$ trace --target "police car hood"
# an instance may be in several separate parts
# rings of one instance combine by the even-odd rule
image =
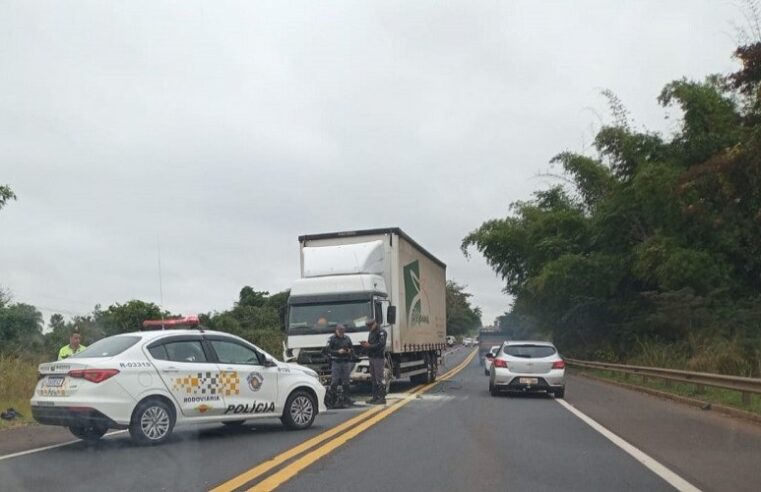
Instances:
[[[296,363],[292,363],[280,362],[278,360],[278,367],[293,372],[300,373],[317,378],[318,374],[313,370],[309,368]]]

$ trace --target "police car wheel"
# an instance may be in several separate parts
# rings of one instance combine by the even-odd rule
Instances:
[[[231,427],[236,428],[242,426],[245,422],[245,418],[241,420],[227,421],[223,421],[222,424],[228,427]]]
[[[134,442],[140,445],[153,445],[162,443],[167,440],[173,429],[175,422],[174,413],[168,404],[159,399],[151,399],[141,402],[133,414],[133,418],[129,428],[130,434]]]
[[[108,429],[104,427],[93,424],[79,424],[70,426],[69,427],[70,432],[76,437],[84,441],[93,442],[98,440],[106,433]]]
[[[311,394],[303,390],[296,390],[287,399],[281,420],[285,426],[291,429],[301,430],[309,428],[314,421],[317,413],[317,406],[315,401]]]

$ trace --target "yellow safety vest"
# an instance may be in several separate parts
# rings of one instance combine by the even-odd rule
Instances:
[[[86,347],[80,344],[75,352],[68,344],[64,346],[59,350],[58,359],[59,361],[67,358],[86,349]]]

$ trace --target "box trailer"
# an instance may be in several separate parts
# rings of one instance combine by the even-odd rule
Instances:
[[[352,381],[369,381],[369,366],[359,347],[360,341],[367,340],[368,332],[365,322],[374,317],[388,333],[386,375],[387,386],[393,380],[409,377],[413,382],[421,383],[435,380],[441,351],[446,345],[446,265],[397,228],[386,228],[299,236],[301,275],[292,285],[288,302],[287,335],[284,350],[284,360],[299,363],[315,369],[326,383],[329,378],[329,362],[323,350],[338,324],[342,324],[360,356],[352,374]]]

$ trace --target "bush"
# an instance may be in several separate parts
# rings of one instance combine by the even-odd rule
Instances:
[[[19,423],[32,421],[31,412],[29,401],[33,394],[38,378],[38,364],[44,361],[30,358],[0,355],[0,410],[4,411],[9,408],[13,408],[24,416],[21,420],[8,421],[0,420],[0,428],[18,425]]]

